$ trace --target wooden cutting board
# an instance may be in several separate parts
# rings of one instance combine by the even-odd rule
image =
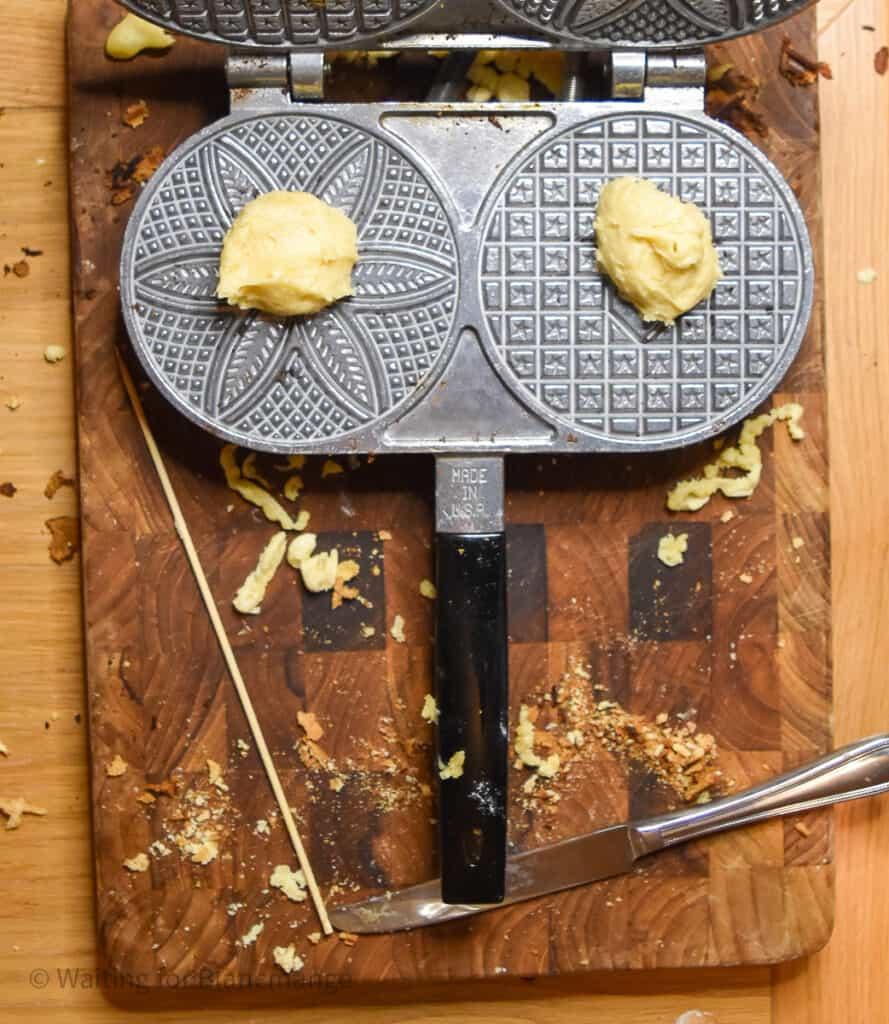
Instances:
[[[114,65],[101,55],[104,38],[121,11],[111,0],[78,0],[70,14],[71,151],[85,620],[92,754],[92,789],[98,925],[108,965],[147,985],[283,982],[271,950],[293,943],[306,964],[293,986],[779,961],[812,952],[828,939],[833,916],[832,817],[824,812],[719,837],[662,855],[627,877],[414,934],[311,943],[314,913],[268,885],[274,865],[294,862],[267,783],[240,710],[118,375],[113,348],[127,348],[117,298],[117,260],[130,204],[112,205],[108,172],[159,146],[167,151],[225,109],[219,52],[182,39],[170,54]],[[764,438],[765,470],[760,488],[723,523],[724,500],[680,520],[692,543],[685,564],[668,572],[654,557],[658,540],[674,522],[663,505],[669,483],[706,463],[711,446],[647,458],[515,458],[508,465],[512,710],[551,689],[574,657],[590,665],[598,694],[645,718],[692,712],[700,730],[715,736],[725,777],[744,787],[825,751],[831,743],[827,460],[820,283],[809,335],[775,401],[802,401],[808,438],[794,445],[782,429]],[[433,605],[420,596],[417,582],[432,575],[432,459],[388,457],[322,480],[320,458],[307,466],[305,501],[324,546],[338,544],[361,562],[361,589],[373,607],[308,595],[290,570],[275,578],[261,616],[245,624],[229,601],[273,529],[223,484],[217,445],[146,390],[145,403],[322,885],[343,887],[340,900],[413,883],[436,874],[430,733],[418,712],[430,684]],[[789,24],[710,54],[759,80],[760,143],[790,181],[805,210],[817,253],[821,242],[818,182],[817,91],[780,78],[777,59],[785,32],[803,54],[815,53],[814,16],[806,12]],[[511,834],[519,849],[676,804],[676,798],[645,770],[587,741],[585,764],[549,808],[513,798]],[[203,867],[180,855],[169,839],[204,809],[219,837],[219,856]],[[374,76],[355,68],[336,71],[336,96],[406,93],[388,64]],[[300,749],[297,712],[313,712],[325,730],[319,744],[338,766],[342,789]],[[144,98],[151,117],[137,130],[121,124],[124,109]],[[157,841],[148,872],[129,872],[122,863]],[[228,792],[209,787],[206,760],[221,764]],[[395,613],[405,618],[405,645],[388,635]],[[116,754],[129,765],[118,777],[105,770]],[[264,928],[251,945],[238,941],[259,922]]]

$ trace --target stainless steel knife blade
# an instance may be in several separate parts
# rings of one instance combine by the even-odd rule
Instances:
[[[655,817],[614,826],[513,856],[507,863],[505,900],[497,905],[446,905],[440,901],[439,879],[332,910],[329,916],[336,929],[367,934],[396,931],[451,921],[628,872],[639,857],[707,835],[785,815],[797,814],[841,802],[889,793],[889,734],[881,734],[849,745],[748,790]]]
[[[648,852],[644,838],[634,825],[624,824],[602,829],[584,836],[567,840],[516,855],[508,860],[506,878],[506,898],[498,905],[450,905],[440,902],[441,886],[437,879],[347,906],[335,908],[330,912],[331,923],[339,930],[368,934],[403,930],[458,919],[624,873],[630,870],[638,857]]]

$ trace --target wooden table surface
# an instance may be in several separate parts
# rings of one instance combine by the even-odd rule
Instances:
[[[0,264],[16,263],[23,247],[41,250],[28,277],[0,276],[0,483],[11,480],[19,490],[12,499],[0,496],[0,734],[10,753],[0,760],[0,795],[23,795],[50,811],[45,820],[30,819],[16,832],[0,832],[0,1020],[101,1022],[121,1019],[265,1022],[286,1017],[333,1022],[358,1014],[363,1021],[534,1021],[602,1020],[615,1023],[672,1024],[687,1010],[701,1010],[680,1024],[834,1024],[839,1021],[878,1022],[889,1017],[889,985],[881,956],[889,928],[889,893],[883,883],[889,837],[889,801],[844,806],[837,811],[837,924],[831,944],[812,959],[775,969],[611,974],[584,979],[393,990],[368,996],[360,991],[315,991],[299,1013],[287,993],[144,993],[102,976],[96,969],[89,831],[78,560],[57,566],[48,559],[46,519],[77,512],[74,492],[63,488],[51,502],[42,492],[53,471],[74,469],[72,360],[49,366],[42,356],[47,344],[70,346],[63,22],[67,0],[4,0],[5,30],[0,40]],[[833,80],[821,83],[835,622],[836,743],[889,728],[889,693],[883,669],[889,661],[889,493],[885,452],[889,447],[889,352],[887,226],[889,222],[889,76],[875,73],[874,53],[889,42],[889,4],[884,0],[820,0],[820,56],[833,66]],[[859,284],[855,272],[869,266],[878,271],[874,284]],[[14,394],[21,404],[14,412],[5,403]]]

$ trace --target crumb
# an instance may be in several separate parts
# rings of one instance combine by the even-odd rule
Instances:
[[[377,535],[379,540],[384,542],[392,539],[392,535],[390,531],[383,529],[379,530]]]
[[[250,745],[246,741],[239,737],[236,742],[236,746],[240,757],[245,758],[247,757],[250,750]]]
[[[11,481],[0,483],[0,495],[9,498],[13,498],[17,492],[17,488]]]
[[[135,873],[141,873],[147,871],[150,865],[149,859],[146,853],[142,852],[132,857],[123,861],[123,866],[129,871]]]
[[[323,463],[321,474],[322,479],[334,475],[342,474],[344,470],[342,465],[334,460],[328,459]]]
[[[802,54],[793,47],[789,36],[784,36],[779,61],[779,72],[793,87],[808,87],[814,85],[817,81],[819,76],[829,80],[833,77],[831,68],[827,63],[810,58]]]
[[[316,932],[309,933],[307,937],[309,942],[314,945],[318,945],[321,941],[322,937],[321,933],[316,931]]]
[[[253,831],[255,835],[270,836],[270,829],[269,822],[265,819],[258,819],[255,823]]]
[[[172,851],[165,843],[160,840],[155,840],[148,847],[149,852],[152,856],[160,858],[170,855]]]
[[[753,583],[753,576],[748,573],[743,573],[738,576],[740,582],[748,585]]]
[[[361,636],[366,639],[368,639],[374,636],[376,632],[375,627],[367,624],[362,623],[360,627]]]
[[[30,266],[26,259],[22,259],[12,265],[12,273],[18,278],[23,279],[29,276],[30,272]]]
[[[811,831],[808,826],[804,823],[800,821],[795,823],[794,826],[795,830],[801,835],[805,837],[809,837],[811,835]]]
[[[44,808],[31,804],[22,797],[6,797],[0,796],[0,814],[4,815],[7,819],[5,827],[7,831],[14,830],[20,827],[24,814],[39,816],[44,816],[48,813]]]
[[[316,741],[320,739],[324,734],[324,729],[318,722],[315,714],[310,712],[297,711],[297,719],[300,726],[304,731],[309,740]]]
[[[669,533],[659,539],[657,557],[665,566],[674,567],[684,562],[684,556],[688,548],[688,533],[676,535]]]
[[[805,542],[802,536],[793,536],[791,543],[793,550],[798,550],[805,546]]]
[[[0,741],[0,756],[7,757],[9,756],[9,752],[7,746],[3,741]]]
[[[16,395],[12,395],[7,398],[5,405],[11,411],[16,411],[21,405],[20,399]]]
[[[64,487],[73,487],[75,483],[74,479],[66,476],[61,469],[55,471],[49,479],[44,490],[44,494],[47,499],[53,499],[58,490]]]
[[[113,758],[105,767],[106,776],[113,778],[119,777],[126,773],[129,767],[127,763],[119,754],[115,754]]]
[[[226,912],[229,917],[233,917],[237,915],[238,912],[246,906],[246,903],[234,901],[227,905]]]
[[[405,622],[402,616],[397,614],[394,618],[390,630],[391,636],[399,643],[404,644],[406,640],[404,629]]]
[[[142,126],[150,115],[150,111],[147,102],[143,100],[140,100],[135,103],[129,105],[125,110],[121,119],[123,124],[134,129]]]
[[[436,599],[437,595],[437,588],[429,579],[422,579],[419,585],[419,591],[422,596],[430,600]]]
[[[340,792],[344,788],[345,780],[340,777],[334,777],[329,780],[328,785],[330,790],[334,792]]]
[[[79,549],[79,523],[76,518],[69,516],[63,516],[50,519],[45,522],[45,526],[49,529],[51,536],[49,547],[49,555],[56,564],[61,564],[72,559]]]
[[[868,267],[866,268],[858,269],[856,276],[858,283],[865,285],[872,284],[877,278],[877,272],[874,268]]]
[[[356,934],[345,931],[341,931],[336,934],[337,939],[345,945],[350,947],[354,947],[360,937]]]
[[[294,902],[304,902],[307,897],[305,876],[301,870],[293,870],[285,864],[280,864],[275,867],[270,876],[269,883],[271,887],[279,889],[290,900]]]
[[[729,508],[728,510],[724,511],[720,517],[720,522],[727,523],[731,521],[735,516],[735,512]]]
[[[222,769],[219,763],[212,759],[207,759],[206,764],[209,783],[221,792],[228,792],[229,788],[223,779]]]
[[[446,764],[439,759],[438,766],[440,779],[444,780],[461,778],[464,773],[464,768],[466,757],[465,750],[458,750],[451,756]]]
[[[261,605],[267,590],[284,558],[287,547],[287,534],[282,530],[273,536],[260,554],[256,566],[249,574],[237,592],[232,602],[235,609],[242,614],[260,614]]]
[[[264,923],[260,922],[253,925],[236,943],[244,949],[254,944],[256,940],[262,932],[264,928]]]
[[[426,721],[432,724],[437,723],[439,719],[439,709],[435,697],[429,693],[424,696],[424,702],[420,713],[422,718]]]
[[[275,964],[283,971],[288,974],[301,971],[304,965],[304,961],[296,952],[295,946],[291,944],[288,946],[278,946],[273,949],[273,956]]]

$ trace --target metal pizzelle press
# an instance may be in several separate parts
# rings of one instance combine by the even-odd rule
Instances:
[[[127,0],[127,7],[164,27],[227,45],[232,113],[186,140],[147,184],[128,225],[119,277],[123,312],[136,354],[156,388],[183,414],[220,438],[254,450],[281,453],[432,453],[436,456],[438,757],[463,763],[440,787],[442,901],[449,904],[494,904],[503,899],[507,840],[508,695],[503,457],[509,453],[633,453],[671,449],[712,437],[744,417],[775,389],[799,348],[809,321],[814,281],[812,249],[801,209],[779,171],[746,138],[704,114],[704,43],[753,31],[803,7],[801,0],[218,0]],[[230,308],[215,297],[222,238],[246,202],[269,190],[306,190],[345,212],[359,227],[353,295],[316,315],[286,319]],[[709,218],[724,276],[709,298],[668,326],[646,324],[597,270],[593,225],[599,191],[609,179],[625,175],[641,176],[701,208]],[[479,48],[557,48],[571,52],[560,101],[504,104],[458,102],[459,83],[447,69],[426,103],[324,103],[325,49],[442,49],[464,53]],[[583,99],[588,70],[595,69],[601,97]]]

